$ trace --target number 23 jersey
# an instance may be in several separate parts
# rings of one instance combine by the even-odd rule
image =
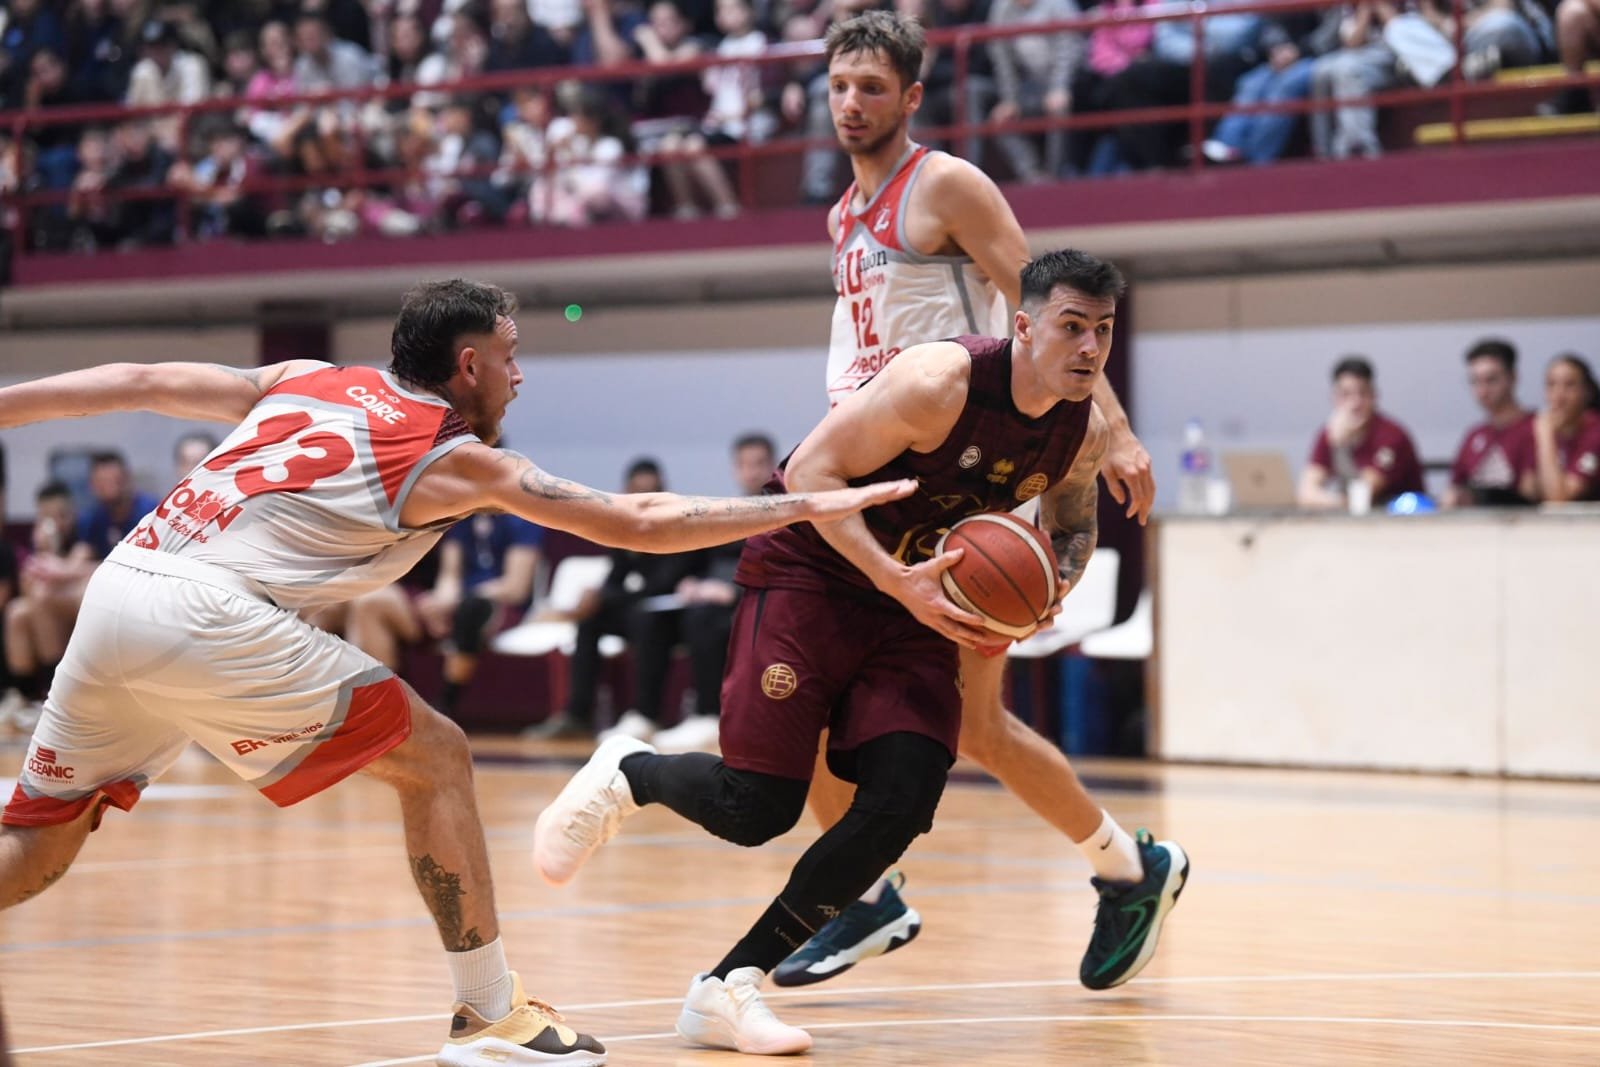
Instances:
[[[479,440],[444,400],[407,390],[388,374],[373,368],[322,366],[281,379],[253,408],[243,422],[150,513],[125,540],[132,545],[225,568],[259,585],[278,606],[291,609],[345,601],[402,577],[442,535],[450,522],[419,529],[401,526],[399,515],[410,489],[427,466],[456,447]]]
[[[928,256],[911,249],[906,232],[906,213],[916,176],[933,153],[927,147],[913,144],[890,178],[859,212],[851,210],[857,187],[852,183],[839,203],[839,222],[833,250],[833,273],[838,298],[833,315],[827,369],[827,387],[830,406],[836,405],[908,346],[966,335],[1008,336],[1010,332],[1003,295],[968,256]]]

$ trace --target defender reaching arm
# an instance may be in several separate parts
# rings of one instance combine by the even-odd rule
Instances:
[[[313,361],[295,360],[260,368],[246,369],[199,363],[109,364],[22,383],[0,390],[0,429],[49,420],[92,416],[121,411],[149,411],[174,417],[237,424],[261,398],[283,378],[316,365]]]
[[[540,525],[557,527],[606,546],[654,552],[688,551],[745,538],[800,520],[828,520],[911,494],[916,483],[904,481],[824,493],[730,498],[687,496],[670,493],[612,494],[552,475],[515,452],[471,444],[456,449],[433,464],[418,480],[401,513],[404,525],[422,526],[484,510],[504,511]]]

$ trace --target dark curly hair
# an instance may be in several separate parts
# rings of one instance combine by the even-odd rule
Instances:
[[[425,282],[406,292],[392,332],[390,372],[409,383],[430,388],[444,384],[454,373],[459,338],[467,334],[493,332],[499,317],[511,315],[516,309],[515,296],[495,286],[462,279]]]

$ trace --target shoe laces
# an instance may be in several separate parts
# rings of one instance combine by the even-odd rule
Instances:
[[[564,1018],[560,1012],[555,1009],[549,1004],[533,997],[527,997],[523,1006],[538,1015],[552,1022],[565,1023]]]
[[[730,982],[724,981],[724,989],[734,1004],[736,1012],[748,1020],[777,1023],[779,1022],[764,1001],[756,985],[744,982]]]
[[[618,772],[613,779],[577,812],[567,827],[567,837],[576,845],[585,848],[606,843],[618,833],[621,825],[623,808],[617,793],[619,779],[623,789],[629,788],[624,777]]]

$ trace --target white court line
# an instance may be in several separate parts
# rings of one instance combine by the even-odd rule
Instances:
[[[858,1021],[807,1024],[805,1030],[858,1029],[961,1025],[991,1025],[1057,1023],[1146,1023],[1169,1022],[1430,1027],[1600,1033],[1600,1026],[1503,1022],[1463,1019],[1401,1019],[1376,1017],[1279,1016],[1174,1014],[1142,1015],[1124,1016],[1084,1015],[1039,1015]],[[600,1038],[608,1046],[626,1042],[658,1040],[678,1037],[675,1031]],[[355,1067],[392,1067],[434,1061],[434,1053],[423,1056],[365,1062]]]
[[[1600,979],[1600,971],[1554,971],[1546,972],[1411,972],[1389,973],[1316,973],[1285,975],[1154,977],[1136,979],[1138,985],[1166,985],[1361,982]],[[185,1033],[15,1049],[15,1053],[44,1053],[307,1030],[445,1020],[449,1013],[430,1013],[419,1015],[307,1023]],[[768,991],[763,999],[829,998],[904,993],[951,992],[1078,986],[1077,978],[1045,980],[933,984]],[[562,1014],[680,1004],[681,996],[565,1005]]]

